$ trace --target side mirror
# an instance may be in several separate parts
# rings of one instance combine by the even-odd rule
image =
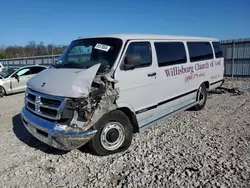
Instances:
[[[19,77],[16,73],[14,77],[16,77],[14,78],[18,80],[16,81],[19,81]]]
[[[108,61],[103,61],[101,64],[100,68],[99,69],[100,72],[105,72],[110,66],[108,63]]]
[[[126,70],[133,69],[141,64],[141,56],[139,55],[128,55],[125,57],[124,66],[123,64],[123,69]]]

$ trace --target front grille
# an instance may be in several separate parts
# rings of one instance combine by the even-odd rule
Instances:
[[[36,100],[36,96],[32,94],[28,93],[28,96],[27,96],[31,101],[35,101]]]
[[[45,114],[47,115],[51,115],[56,116],[57,114],[57,110],[50,109],[45,107],[40,107],[40,111]]]
[[[66,102],[66,100],[64,97],[60,97],[48,95],[36,92],[32,90],[28,89],[27,88],[25,100],[26,108],[30,111],[36,114],[45,118],[56,120],[59,120],[61,111],[64,106]]]
[[[42,97],[41,98],[41,102],[45,105],[50,105],[55,107],[59,107],[61,102],[58,100],[50,99]]]
[[[27,106],[33,110],[35,110],[35,105],[33,103],[29,102],[27,102]]]

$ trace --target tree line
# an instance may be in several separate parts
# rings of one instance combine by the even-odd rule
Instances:
[[[36,56],[51,55],[60,54],[65,50],[66,46],[64,45],[57,45],[51,44],[45,45],[43,42],[37,43],[34,41],[30,41],[27,45],[23,46],[14,45],[6,46],[1,46],[0,49],[0,59],[9,58],[28,57],[32,56]]]

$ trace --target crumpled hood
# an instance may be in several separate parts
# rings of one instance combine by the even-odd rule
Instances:
[[[97,64],[87,69],[60,69],[48,68],[34,76],[28,81],[27,86],[31,89],[45,94],[57,96],[77,98],[82,97],[89,94],[90,88],[91,90],[91,85],[93,81],[100,66],[100,64]]]

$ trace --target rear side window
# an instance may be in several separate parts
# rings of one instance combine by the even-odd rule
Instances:
[[[150,66],[152,64],[152,60],[151,47],[149,42],[132,42],[134,43],[130,43],[128,48],[126,52],[126,55],[140,55],[142,60],[141,65],[138,67],[143,67]]]
[[[155,48],[156,50],[158,63],[159,67],[172,65],[186,63],[187,61],[186,53],[184,45],[182,42],[156,42],[155,44]]]
[[[31,74],[30,68],[24,68],[22,69],[17,72],[18,77],[19,76],[26,76]]]
[[[192,62],[201,61],[206,60],[213,59],[213,52],[211,46],[209,42],[187,42],[188,50],[189,50],[190,60]]]
[[[220,58],[224,56],[223,55],[220,45],[220,43],[219,42],[212,42],[215,53],[216,58]]]
[[[40,72],[46,68],[42,67],[32,67],[31,69],[31,73],[34,74],[36,74]]]

